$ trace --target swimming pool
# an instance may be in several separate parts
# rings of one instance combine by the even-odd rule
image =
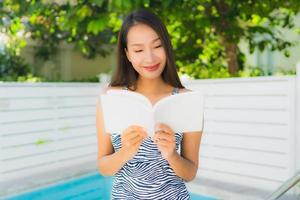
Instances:
[[[75,179],[60,183],[46,187],[37,189],[29,192],[14,196],[6,198],[5,200],[71,200],[69,199],[76,200],[110,200],[110,194],[112,183],[112,177],[103,177],[97,173],[93,173],[88,175],[79,177]],[[204,196],[196,194],[191,193],[191,200],[216,200],[213,198]]]

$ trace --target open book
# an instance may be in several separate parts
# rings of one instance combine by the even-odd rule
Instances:
[[[203,109],[204,100],[202,92],[191,91],[168,96],[160,100],[153,105],[147,97],[139,93],[126,90],[108,90],[106,94],[102,94],[100,97],[104,120],[105,131],[109,133],[117,133],[121,134],[125,129],[131,125],[138,125],[143,127],[146,129],[149,136],[153,136],[155,131],[155,123],[163,123],[168,125],[175,133],[184,132],[202,131]]]

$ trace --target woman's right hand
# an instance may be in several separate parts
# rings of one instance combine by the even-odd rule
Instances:
[[[127,159],[128,160],[132,159],[134,156],[138,151],[139,147],[142,143],[145,138],[147,137],[147,133],[145,129],[144,128],[140,126],[132,125],[125,129],[123,133],[121,135],[121,149],[120,149],[124,154],[124,155]]]

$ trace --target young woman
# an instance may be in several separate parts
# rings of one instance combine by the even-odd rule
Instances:
[[[176,133],[166,124],[157,124],[154,138],[149,137],[143,128],[135,125],[129,127],[120,134],[116,133],[111,134],[104,131],[101,103],[98,103],[97,108],[98,159],[98,167],[101,174],[105,176],[115,175],[112,190],[112,199],[185,199],[189,199],[189,194],[184,183],[186,181],[190,181],[195,177],[198,167],[199,146],[201,141],[202,129],[198,132]],[[139,93],[145,96],[154,104],[161,99],[171,95],[176,95],[176,93],[189,92],[190,90],[185,89],[181,83],[176,70],[171,44],[166,28],[159,18],[151,12],[143,9],[141,9],[129,14],[124,21],[119,34],[118,43],[118,66],[109,86],[102,92],[104,93],[108,90],[120,90],[124,89]]]

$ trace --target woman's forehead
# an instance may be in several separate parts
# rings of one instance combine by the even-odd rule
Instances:
[[[127,41],[129,45],[133,46],[137,45],[136,46],[145,44],[149,43],[153,43],[159,40],[160,39],[158,35],[152,28],[147,25],[143,24],[137,24],[130,28],[128,33],[127,36]]]

